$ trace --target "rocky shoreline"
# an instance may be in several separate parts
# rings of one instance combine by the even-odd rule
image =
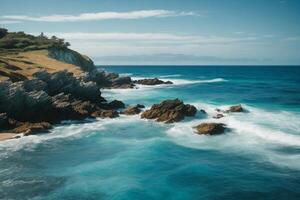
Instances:
[[[20,135],[25,136],[47,131],[52,128],[52,125],[57,124],[64,120],[82,120],[86,118],[117,118],[120,114],[129,115],[133,115],[140,114],[141,119],[152,119],[158,122],[171,123],[179,122],[186,117],[191,117],[195,116],[197,112],[197,108],[178,99],[165,100],[158,104],[154,104],[150,109],[143,111],[144,105],[139,104],[126,107],[122,101],[114,100],[108,103],[99,90],[103,88],[135,88],[135,83],[143,84],[145,80],[147,85],[153,80],[153,85],[160,84],[173,84],[170,82],[162,82],[158,79],[143,79],[139,81],[132,81],[130,77],[120,77],[115,73],[93,70],[92,72],[84,73],[80,77],[76,77],[71,73],[67,71],[61,71],[53,73],[49,73],[45,71],[41,71],[34,74],[32,79],[28,80],[13,82],[9,80],[0,82],[0,125],[1,129],[0,136],[0,140],[14,139],[20,137]],[[226,129],[226,125],[219,123],[203,123],[193,128],[197,134],[212,135],[216,135],[224,133]],[[217,114],[213,118],[218,119],[223,117],[230,112],[243,112],[244,110],[241,105],[232,106],[227,110],[216,109]],[[205,114],[205,110],[199,110]]]
[[[148,78],[136,80],[132,80],[130,76],[120,76],[116,73],[110,73],[96,68],[92,60],[85,56],[68,48],[69,44],[53,36],[50,39],[42,35],[37,37],[20,32],[9,32],[5,29],[1,29],[0,44],[0,140],[14,139],[19,137],[48,131],[53,125],[61,123],[64,120],[82,120],[88,118],[117,118],[120,114],[129,115],[133,115],[140,114],[141,119],[152,119],[159,122],[170,123],[174,123],[196,115],[197,111],[195,106],[183,103],[183,101],[176,99],[165,100],[158,104],[154,104],[150,109],[143,111],[144,105],[139,104],[126,107],[125,103],[115,100],[109,102],[101,95],[101,89],[134,89],[138,85],[145,85],[149,86],[160,85],[169,85],[174,83],[170,81],[164,81],[157,78]],[[207,123],[194,127],[198,134],[214,135],[223,133],[226,129],[226,125],[216,123],[212,124]],[[219,119],[231,112],[242,112],[245,110],[239,105],[230,107],[227,111],[217,110],[217,114],[214,118]],[[199,111],[203,113],[207,113],[203,110]],[[24,43],[24,40],[31,42]]]

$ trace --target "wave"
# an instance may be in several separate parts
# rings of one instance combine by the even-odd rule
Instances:
[[[98,131],[103,131],[107,129],[107,127],[113,124],[131,123],[135,122],[140,119],[138,115],[134,116],[129,116],[129,117],[121,115],[119,118],[109,119],[93,119],[85,120],[84,122],[80,121],[65,121],[60,125],[53,128],[50,132],[45,134],[31,135],[23,137],[22,138],[3,141],[0,144],[0,158],[8,153],[20,150],[21,149],[25,149],[30,150],[35,148],[38,144],[49,141],[57,139],[62,140],[66,139],[68,140],[91,136],[91,135],[101,133]]]
[[[170,75],[162,75],[158,77],[163,78],[169,78],[172,77],[170,78],[175,77],[180,77],[183,75],[179,74],[172,74]]]
[[[120,73],[119,76],[123,76],[121,77],[128,76],[132,76],[134,74],[130,73]]]
[[[300,154],[290,154],[277,151],[280,149],[299,150],[300,146],[300,138],[299,131],[300,129],[299,116],[296,114],[288,112],[272,112],[243,105],[249,112],[245,113],[237,113],[225,114],[226,116],[220,119],[213,119],[212,116],[216,114],[215,107],[217,106],[209,104],[200,103],[194,104],[199,109],[205,109],[209,117],[205,118],[199,116],[195,119],[174,124],[174,126],[167,130],[167,134],[176,143],[190,148],[216,150],[222,152],[227,152],[246,155],[253,157],[254,155],[263,161],[268,161],[274,164],[300,170]],[[203,122],[217,122],[226,124],[229,130],[226,134],[215,136],[198,135],[194,133],[193,127]]]
[[[171,81],[176,85],[185,85],[190,84],[205,83],[214,83],[221,82],[225,82],[228,80],[221,78],[213,78],[215,79],[200,80],[196,80],[180,79],[168,79]],[[167,81],[166,79],[162,79],[162,80]]]
[[[169,78],[169,79],[164,78],[160,78],[161,80],[166,81],[171,81],[174,83],[170,85],[166,84],[150,86],[145,86],[148,87],[170,87],[178,85],[186,85],[190,84],[205,83],[214,83],[221,82],[225,82],[229,81],[223,78],[218,78],[208,79],[200,80],[182,79]],[[153,77],[147,77],[135,76],[134,75],[133,80],[142,79],[151,78]],[[140,87],[144,85],[136,84]],[[169,76],[171,76],[170,74]]]

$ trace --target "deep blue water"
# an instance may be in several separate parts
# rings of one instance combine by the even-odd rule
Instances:
[[[198,114],[193,118],[187,118],[182,122],[174,124],[164,124],[140,119],[139,116],[124,116],[114,119],[106,119],[88,120],[84,122],[67,122],[63,125],[58,126],[49,134],[30,136],[0,143],[0,199],[157,199],[300,199],[300,67],[290,66],[177,66],[112,66],[104,69],[125,75],[129,75],[136,79],[143,77],[155,77],[173,81],[175,85],[157,86],[138,86],[138,89],[129,89],[103,90],[103,96],[110,100],[119,99],[129,105],[139,103],[144,104],[148,107],[165,99],[172,98],[179,98],[194,105],[199,109],[205,109],[209,115]],[[226,124],[231,130],[225,134],[218,136],[199,136],[194,133],[192,127],[204,121],[218,121]],[[229,114],[221,119],[212,119],[217,107],[223,108],[240,103],[247,109],[246,113]]]

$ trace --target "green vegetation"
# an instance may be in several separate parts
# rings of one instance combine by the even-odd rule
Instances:
[[[3,28],[0,28],[0,53],[5,53],[24,52],[28,51],[37,50],[48,49],[53,47],[55,48],[62,49],[66,48],[71,45],[69,43],[64,41],[64,39],[57,38],[56,36],[52,36],[51,38],[46,37],[42,32],[39,36],[35,36],[27,34],[23,32],[8,32],[8,30]]]

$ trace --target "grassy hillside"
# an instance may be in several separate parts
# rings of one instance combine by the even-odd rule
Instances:
[[[34,36],[20,32],[9,32],[5,29],[0,29],[0,81],[10,79],[13,81],[17,81],[27,79],[31,79],[33,74],[38,71],[45,70],[51,73],[57,71],[66,70],[72,72],[75,76],[79,75],[84,71],[88,71],[94,67],[93,63],[89,58],[78,53],[72,50],[68,49],[69,44],[62,39],[53,36],[49,39],[42,34],[39,36]]]

